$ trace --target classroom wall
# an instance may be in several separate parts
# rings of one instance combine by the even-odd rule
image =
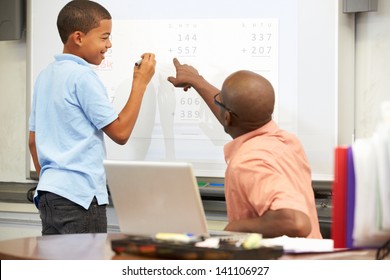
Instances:
[[[378,0],[378,12],[360,13],[356,14],[356,80],[355,87],[356,97],[355,136],[360,137],[371,136],[380,117],[379,110],[380,103],[385,100],[390,100],[390,31],[388,27],[390,23],[390,1]],[[0,105],[0,182],[26,182],[28,174],[26,166],[29,160],[26,155],[27,151],[27,113],[26,68],[27,63],[26,50],[25,35],[21,41],[0,41],[0,83],[1,87],[0,94],[1,98]],[[42,42],[42,51],[44,51],[44,42]]]
[[[26,41],[24,36],[23,40],[9,41],[0,41],[0,135],[0,181],[21,182],[26,181],[26,126],[26,102],[27,96],[26,87]]]

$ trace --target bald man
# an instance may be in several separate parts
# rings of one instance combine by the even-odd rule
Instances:
[[[216,117],[233,140],[225,145],[224,151],[227,168],[225,174],[225,191],[228,219],[228,223],[224,230],[232,231],[261,233],[266,239],[286,235],[292,237],[322,238],[320,230],[311,179],[311,170],[304,151],[300,142],[295,136],[279,128],[272,118],[275,100],[273,87],[267,79],[251,71],[237,71],[226,78],[220,90],[211,84],[199,74],[195,68],[189,65],[182,64],[175,58],[173,62],[176,69],[176,77],[171,76],[167,79],[176,87],[180,87],[187,91],[190,87],[194,88],[203,99]]]

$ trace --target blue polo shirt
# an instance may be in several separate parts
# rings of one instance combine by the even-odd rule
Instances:
[[[105,173],[103,164],[106,154],[102,128],[114,121],[118,116],[113,106],[109,101],[107,91],[98,76],[88,63],[78,56],[67,54],[55,55],[55,61],[40,73],[35,83],[31,115],[29,121],[29,130],[35,132],[36,145],[41,171],[37,191],[48,191],[66,198],[82,206],[87,209],[95,195],[99,204],[108,204],[108,198]],[[36,206],[39,198],[35,196]]]

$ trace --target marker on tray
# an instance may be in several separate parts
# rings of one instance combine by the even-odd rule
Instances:
[[[212,187],[224,187],[224,183],[210,183],[209,186]]]
[[[199,181],[198,183],[198,187],[206,187],[210,184],[207,182]]]

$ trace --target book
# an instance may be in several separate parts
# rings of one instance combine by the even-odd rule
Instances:
[[[346,248],[353,248],[353,234],[354,222],[355,200],[355,173],[353,157],[353,152],[352,147],[349,147],[347,153],[347,179],[346,202]]]
[[[332,220],[331,237],[334,242],[334,248],[346,248],[346,225],[347,217],[346,219],[347,209],[347,179],[348,169],[347,171],[348,163],[348,146],[336,146],[334,153],[334,179],[332,187]]]

